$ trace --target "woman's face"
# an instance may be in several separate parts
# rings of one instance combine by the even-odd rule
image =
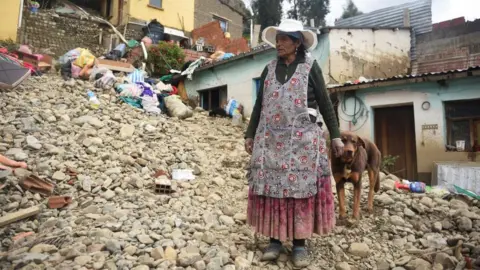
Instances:
[[[280,34],[276,36],[276,46],[277,52],[279,57],[284,58],[296,53],[297,48],[300,46],[300,42],[298,40],[294,42],[289,36],[282,34]]]

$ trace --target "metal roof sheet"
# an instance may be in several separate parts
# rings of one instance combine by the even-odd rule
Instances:
[[[339,19],[335,22],[335,26],[348,27],[346,26],[367,27],[404,27],[404,10],[409,8],[410,14],[410,26],[412,27],[411,50],[411,58],[412,60],[416,59],[416,55],[415,44],[416,40],[415,36],[419,34],[426,33],[432,31],[432,13],[431,8],[432,4],[432,0],[418,0],[416,1],[381,9],[375,11],[352,17],[344,19]]]
[[[480,66],[474,66],[464,69],[459,69],[440,72],[432,72],[420,74],[412,75],[399,75],[387,78],[375,79],[366,80],[361,82],[356,83],[348,82],[341,85],[331,85],[327,87],[330,90],[335,90],[340,89],[344,87],[364,85],[373,84],[373,83],[382,82],[395,81],[412,79],[417,78],[422,78],[434,76],[453,74],[480,70]]]

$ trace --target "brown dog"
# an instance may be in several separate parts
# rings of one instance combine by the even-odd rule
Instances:
[[[340,157],[335,157],[331,152],[331,163],[333,176],[335,180],[339,204],[340,220],[346,220],[345,195],[344,186],[346,182],[351,182],[354,186],[353,216],[357,221],[360,217],[360,205],[362,185],[361,182],[362,175],[365,170],[368,170],[369,180],[368,209],[370,213],[373,213],[373,201],[374,191],[377,192],[380,187],[380,181],[379,177],[381,158],[381,154],[376,145],[367,139],[363,139],[351,132],[341,132],[341,138],[344,145],[344,154]]]

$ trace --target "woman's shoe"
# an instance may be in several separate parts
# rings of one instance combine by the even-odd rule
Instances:
[[[306,267],[310,265],[310,257],[307,248],[303,246],[294,246],[292,252],[292,262],[295,268],[302,268]]]
[[[266,249],[265,249],[263,254],[261,258],[261,261],[272,261],[277,260],[283,248],[282,244],[278,243],[270,243]]]

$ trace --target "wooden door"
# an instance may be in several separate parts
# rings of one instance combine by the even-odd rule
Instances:
[[[415,132],[414,113],[413,106],[397,106],[399,107],[376,108],[374,111],[375,142],[382,154],[382,157],[389,155],[398,157],[394,167],[390,172],[401,178],[413,181],[417,181],[417,166],[416,147]]]

